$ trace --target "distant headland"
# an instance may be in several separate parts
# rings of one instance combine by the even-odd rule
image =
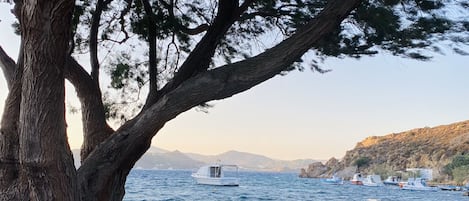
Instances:
[[[299,176],[312,178],[323,177],[328,177],[335,173],[345,178],[351,177],[359,165],[359,171],[368,174],[378,174],[384,177],[396,174],[396,172],[402,172],[409,168],[428,168],[433,170],[433,178],[436,182],[465,183],[469,182],[469,121],[465,121],[447,125],[419,128],[399,133],[394,133],[383,136],[376,136],[368,137],[356,145],[354,149],[347,151],[344,157],[340,160],[332,158],[325,163],[317,162],[311,164],[306,168],[302,169]]]

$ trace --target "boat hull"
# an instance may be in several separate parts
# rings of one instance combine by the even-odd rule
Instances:
[[[196,180],[197,184],[211,185],[218,186],[239,186],[239,179],[234,177],[224,177],[220,178],[206,177],[196,175],[192,175],[192,177]]]
[[[323,180],[323,183],[327,184],[336,185],[340,185],[344,184],[343,180],[328,179],[324,179],[326,180]]]
[[[398,186],[400,182],[387,181],[383,181],[384,184],[387,185],[394,185]]]
[[[439,188],[433,187],[421,187],[407,186],[405,185],[400,189],[404,190],[419,191],[437,191],[438,189]]]

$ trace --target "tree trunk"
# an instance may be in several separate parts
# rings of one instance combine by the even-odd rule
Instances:
[[[19,189],[20,193],[27,193],[28,200],[79,200],[76,182],[76,171],[73,164],[73,158],[67,140],[65,123],[64,84],[64,68],[67,55],[68,43],[70,41],[71,19],[74,1],[70,0],[58,0],[52,1],[39,0],[35,1],[26,1],[22,3],[20,20],[21,24],[23,59],[23,68],[21,102],[19,121],[19,157],[20,165],[19,177],[21,185]]]
[[[12,75],[11,79],[11,83],[9,88],[9,92],[4,109],[0,127],[0,193],[0,200],[24,200],[23,193],[19,193],[19,159],[18,152],[19,150],[18,125],[20,109],[21,95],[21,69],[16,68],[15,76]]]

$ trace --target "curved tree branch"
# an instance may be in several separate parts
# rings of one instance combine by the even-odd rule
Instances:
[[[130,169],[149,147],[153,136],[163,127],[165,123],[174,118],[181,113],[195,106],[208,101],[226,98],[246,90],[276,75],[287,68],[307,51],[316,43],[328,34],[337,29],[341,22],[353,9],[357,7],[361,0],[335,0],[329,2],[320,14],[299,30],[288,39],[261,54],[243,61],[231,64],[201,73],[189,79],[170,92],[161,97],[157,102],[122,127],[113,135],[100,145],[85,161],[78,171],[80,185],[82,193],[97,197],[112,190],[111,186],[119,182],[109,175],[118,174],[126,174],[118,178],[125,178]],[[94,175],[98,175],[97,179]]]
[[[100,92],[98,87],[91,77],[76,60],[69,56],[67,59],[67,64],[65,70],[65,78],[70,81],[75,88],[81,103],[82,116],[84,140],[81,150],[81,161],[83,161],[96,146],[102,142],[113,133],[113,129],[106,123],[105,111]]]
[[[201,24],[194,28],[190,28],[180,25],[182,26],[178,26],[179,29],[184,33],[191,35],[196,35],[208,30],[209,29],[209,25],[207,24]]]
[[[215,52],[215,50],[221,39],[223,37],[234,22],[239,16],[238,0],[222,0],[219,4],[217,16],[205,35],[199,42],[191,53],[175,74],[172,80],[165,85],[160,91],[155,99],[151,100],[147,100],[143,108],[144,110],[153,104],[156,100],[175,88],[181,83],[199,72],[205,71],[209,66],[211,59]]]
[[[175,16],[174,14],[175,2],[172,0],[168,4],[166,1],[162,0],[160,0],[161,5],[165,7],[168,11],[169,16],[176,30],[177,30],[190,35],[196,35],[208,30],[209,29],[209,25],[207,24],[203,24],[199,25],[194,28],[190,28],[183,25],[177,21]]]

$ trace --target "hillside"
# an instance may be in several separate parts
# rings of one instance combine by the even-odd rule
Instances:
[[[307,177],[316,177],[327,176],[334,172],[340,171],[344,174],[352,174],[356,169],[353,162],[362,157],[370,158],[368,167],[361,168],[361,172],[384,172],[404,170],[407,168],[417,168],[424,167],[433,169],[434,177],[445,177],[442,173],[442,168],[451,161],[455,155],[469,153],[469,121],[462,122],[430,128],[428,127],[415,129],[399,133],[394,133],[379,137],[375,136],[369,137],[358,143],[354,149],[347,151],[342,160],[334,162],[335,159],[329,161],[327,165],[317,163],[309,165],[308,169],[302,171],[300,176]]]
[[[214,162],[219,161],[230,164],[237,164],[241,168],[247,170],[251,170],[274,171],[278,171],[287,172],[296,171],[310,163],[315,161],[311,159],[301,159],[289,161],[283,160],[277,160],[269,158],[265,156],[243,152],[235,151],[229,151],[224,153],[216,155],[208,156],[197,154],[186,154],[190,157],[195,160],[201,161],[206,163],[210,163]]]
[[[258,171],[292,172],[297,172],[301,168],[315,161],[311,159],[304,159],[288,161],[284,160],[277,160],[269,158],[265,156],[243,152],[235,151],[230,151],[216,155],[209,155],[211,156],[191,153],[185,153],[178,151],[169,151],[155,147],[151,147],[137,162],[133,168],[146,169],[196,169],[205,164],[210,163],[221,162],[229,164],[235,164],[239,166],[241,170]],[[72,150],[75,159],[79,159],[79,150]],[[79,168],[80,164],[79,161],[75,160],[75,166]]]

